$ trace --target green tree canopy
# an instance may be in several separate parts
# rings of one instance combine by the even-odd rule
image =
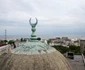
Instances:
[[[53,47],[59,51],[64,54],[65,53],[69,51],[69,49],[70,48],[59,45],[53,45],[55,46],[51,46]]]
[[[48,39],[47,42],[48,44],[51,43],[51,39]]]
[[[85,57],[85,51],[84,49],[83,54]]]
[[[53,45],[55,46],[51,46],[53,47],[62,53],[65,53],[69,51],[74,53],[75,54],[80,54],[80,46],[76,46],[72,45],[68,47],[70,48],[60,45]]]
[[[71,45],[70,47],[69,45],[69,51],[74,52],[76,54],[80,54],[80,46]]]
[[[36,39],[40,41],[42,39],[39,37]]]
[[[8,43],[9,44],[13,44],[15,42],[13,40],[9,40]]]

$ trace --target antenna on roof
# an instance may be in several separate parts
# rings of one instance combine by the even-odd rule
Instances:
[[[5,41],[7,40],[7,30],[5,29]],[[5,43],[6,43],[6,42]]]

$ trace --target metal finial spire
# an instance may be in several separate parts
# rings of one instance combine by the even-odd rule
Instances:
[[[36,37],[36,33],[35,35],[36,28],[35,28],[38,22],[37,18],[35,18],[36,20],[36,22],[34,23],[31,22],[31,18],[30,17],[29,22],[32,28],[31,31],[32,29],[31,40],[37,40]]]

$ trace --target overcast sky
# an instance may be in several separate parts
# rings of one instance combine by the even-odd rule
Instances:
[[[31,26],[29,24],[29,18],[30,18],[33,17],[31,18],[37,17],[38,19],[38,24],[36,28],[37,30],[37,32],[36,32],[38,36],[56,36],[63,35],[61,36],[66,35],[85,35],[85,0],[0,0],[0,35],[4,35],[5,28],[7,30],[7,34],[10,35],[30,35],[31,31]]]

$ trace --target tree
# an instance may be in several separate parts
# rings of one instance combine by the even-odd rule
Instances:
[[[51,39],[48,39],[47,42],[48,44],[51,43]]]
[[[16,48],[15,42],[12,40],[11,39],[8,43],[8,44],[13,45],[14,48]]]
[[[21,38],[20,41],[22,42],[26,42],[26,38]]]
[[[12,45],[14,42],[15,41],[11,40],[7,43],[10,44]]]
[[[61,45],[53,45],[55,46],[51,46],[53,47],[59,51],[64,54],[65,53],[69,51],[69,48],[67,47],[65,47]]]
[[[0,40],[0,43],[4,43],[4,41],[2,40]]]
[[[5,44],[9,41],[6,40],[3,40]]]
[[[84,49],[83,54],[85,57],[85,51]]]
[[[22,43],[24,39],[22,38],[20,40]]]
[[[70,45],[68,49],[68,47],[65,47],[61,45],[53,45],[55,46],[51,46],[53,47],[59,51],[64,54],[65,53],[69,51],[73,52],[75,54],[80,54],[80,46]]]
[[[3,43],[5,44],[9,41],[5,40],[0,40],[0,43]]]
[[[36,39],[40,41],[42,39],[39,37]]]
[[[15,49],[16,47],[15,42],[13,42],[13,45]]]
[[[74,52],[76,54],[80,54],[80,46],[70,45],[69,47],[69,51]]]

